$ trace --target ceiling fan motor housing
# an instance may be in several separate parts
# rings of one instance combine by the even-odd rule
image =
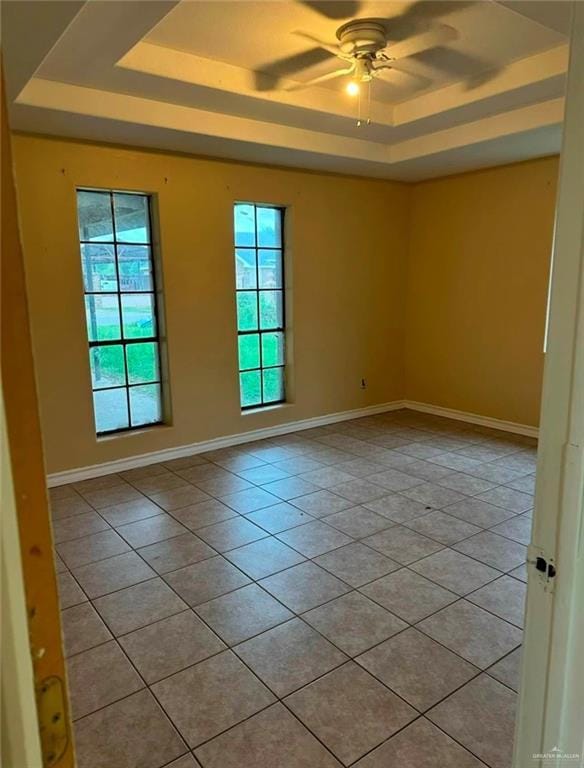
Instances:
[[[339,41],[339,46],[342,52],[357,57],[373,56],[379,51],[386,47],[387,44],[385,27],[379,21],[372,19],[360,19],[353,20],[343,25],[337,30],[336,35]]]

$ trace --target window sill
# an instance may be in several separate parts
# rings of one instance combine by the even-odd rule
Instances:
[[[293,406],[293,403],[285,402],[279,403],[273,405],[265,406],[243,410],[240,411],[242,418],[250,415],[256,415],[275,411],[289,408]]]
[[[170,429],[173,425],[164,423],[148,425],[134,429],[128,429],[101,435],[96,435],[96,441],[99,443],[115,440],[122,438],[128,438],[145,435],[157,430]]]

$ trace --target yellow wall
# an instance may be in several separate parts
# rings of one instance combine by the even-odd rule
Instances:
[[[543,347],[548,277],[553,230],[558,158],[555,157],[418,184],[412,189],[407,289],[406,340],[406,392],[408,399],[530,425],[538,425],[543,363]]]
[[[48,473],[56,472],[319,415],[387,402],[403,397],[404,288],[409,190],[402,184],[270,168],[24,136],[14,136],[17,181]],[[99,440],[95,439],[76,218],[75,187],[88,186],[152,192],[158,196],[172,407],[172,425]],[[232,204],[238,199],[290,205],[287,260],[289,268],[287,306],[290,312],[292,403],[265,412],[242,415],[239,406],[236,335],[234,259],[232,249]],[[368,389],[360,390],[361,377],[368,379]]]
[[[249,165],[18,135],[14,143],[23,238],[48,472],[57,472],[292,421],[404,398],[530,425],[538,424],[543,358],[542,350],[558,164],[556,157],[411,185]],[[76,221],[75,187],[86,186],[153,192],[158,198],[173,424],[100,440],[95,439]],[[290,403],[264,412],[240,414],[239,402],[231,219],[234,199],[290,205],[287,239]],[[359,389],[362,376],[368,380],[368,389]]]

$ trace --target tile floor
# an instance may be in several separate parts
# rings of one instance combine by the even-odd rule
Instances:
[[[332,768],[336,766],[423,768],[508,768],[510,764],[525,590],[525,557],[530,531],[536,448],[532,439],[402,410],[310,430],[59,487],[51,491],[65,643],[79,768]]]

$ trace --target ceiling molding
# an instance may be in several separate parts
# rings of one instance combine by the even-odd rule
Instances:
[[[409,181],[559,152],[564,105],[563,98],[569,51],[565,41],[566,3],[560,1],[561,13],[554,15],[553,0],[526,1],[525,13],[517,12],[516,3],[484,0],[452,6],[444,20],[460,30],[453,45],[412,60],[412,72],[424,73],[432,85],[424,90],[395,91],[408,97],[393,99],[387,87],[374,83],[370,125],[357,126],[357,103],[334,85],[290,91],[281,88],[293,79],[281,77],[278,90],[258,89],[257,68],[258,53],[247,33],[277,35],[269,44],[294,58],[304,43],[292,34],[296,23],[334,30],[338,22],[328,22],[307,6],[288,0],[264,6],[245,0],[218,0],[186,5],[178,0],[134,0],[130,2],[77,2],[23,0],[12,4],[4,22],[5,66],[9,88],[11,125],[15,130],[130,144],[177,151]],[[237,10],[239,22],[253,26],[235,30],[238,50],[209,46],[205,33],[216,34],[215,24],[229,24],[231,10]],[[412,5],[424,19],[424,4],[406,0],[363,0],[364,14],[368,5],[397,19]],[[180,24],[199,17],[201,22],[186,39]],[[459,74],[445,78],[444,71],[455,64]],[[179,49],[183,39],[188,40],[191,50]],[[257,12],[264,7],[274,9],[274,14]],[[487,62],[485,46],[493,52]]]

